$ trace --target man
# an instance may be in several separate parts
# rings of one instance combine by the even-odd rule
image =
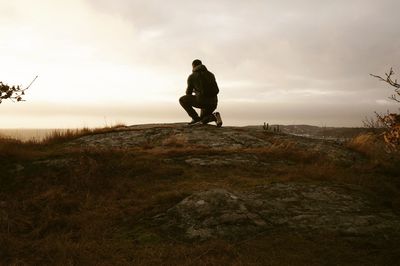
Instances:
[[[206,124],[210,122],[216,122],[218,128],[222,126],[222,121],[219,112],[212,113],[217,107],[218,101],[217,94],[220,92],[213,73],[209,72],[199,59],[197,59],[192,62],[192,74],[188,77],[186,95],[181,97],[179,101],[181,105],[192,119],[193,120],[187,124],[191,125],[201,123]],[[200,117],[193,107],[200,108],[201,110]]]

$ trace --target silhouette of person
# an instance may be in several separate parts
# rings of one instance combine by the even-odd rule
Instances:
[[[192,119],[193,120],[187,124],[191,125],[201,123],[205,124],[216,121],[217,127],[222,127],[222,120],[219,112],[212,113],[216,110],[218,102],[218,97],[219,89],[214,74],[207,70],[207,69],[198,58],[192,62],[192,74],[188,77],[186,94],[179,99],[180,104]],[[200,117],[193,107],[201,109]]]

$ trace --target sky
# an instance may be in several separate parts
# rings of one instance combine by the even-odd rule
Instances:
[[[391,68],[400,73],[400,29],[398,19],[400,0],[301,0],[228,0],[210,1],[172,0],[168,1],[154,0],[139,1],[133,0],[0,0],[0,80],[11,85],[28,85],[35,76],[40,76],[25,95],[25,102],[14,103],[6,100],[0,104],[0,128],[42,128],[95,127],[123,123],[128,124],[185,122],[191,120],[180,106],[178,100],[185,93],[187,78],[191,73],[191,62],[198,57],[216,77],[220,90],[218,108],[226,125],[260,125],[264,123],[295,124],[308,124],[320,126],[362,126],[362,119],[374,116],[374,112],[398,111],[398,105],[387,98],[394,92],[389,85],[371,77],[370,73],[382,75]]]

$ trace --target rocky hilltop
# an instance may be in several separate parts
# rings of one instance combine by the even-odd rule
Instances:
[[[236,150],[234,157],[240,160],[240,149],[269,149],[271,148],[279,150],[291,149],[308,151],[311,154],[317,153],[327,157],[333,160],[338,160],[344,162],[350,162],[359,157],[357,153],[353,152],[346,148],[344,148],[342,143],[334,141],[317,139],[312,139],[288,134],[266,131],[261,127],[226,127],[220,128],[210,125],[205,125],[188,126],[185,124],[157,124],[153,125],[140,125],[120,128],[114,132],[96,134],[83,137],[69,143],[66,145],[84,148],[93,147],[103,149],[155,148],[169,149],[178,148],[193,148],[217,150]],[[222,161],[227,158],[220,158],[213,162]],[[257,164],[257,157],[251,164]],[[248,162],[248,159],[243,158],[242,162]],[[195,160],[194,162],[202,163]]]
[[[0,252],[4,263],[33,259],[29,254],[16,251],[23,247],[28,233],[31,253],[36,254],[35,263],[64,264],[89,261],[94,264],[124,264],[211,265],[233,264],[271,265],[294,264],[308,265],[333,264],[385,265],[399,260],[400,221],[398,183],[398,172],[396,166],[367,156],[347,143],[318,139],[313,139],[277,132],[266,131],[261,127],[242,127],[188,126],[184,124],[157,124],[114,128],[108,132],[96,132],[47,146],[24,147],[24,155],[7,160],[8,174],[14,176],[1,191],[2,216],[0,227],[7,232],[3,242],[8,248]],[[48,259],[51,253],[57,259]],[[50,248],[55,241],[58,245]]]
[[[235,238],[265,230],[271,231],[286,228],[308,233],[318,230],[354,235],[389,235],[400,232],[400,217],[389,209],[383,209],[375,206],[361,188],[354,185],[334,184],[327,175],[326,182],[316,184],[293,182],[277,182],[236,191],[225,187],[196,191],[173,207],[154,217],[160,221],[160,226],[166,233],[174,227],[173,233],[180,232],[183,238],[201,240],[220,237]],[[227,127],[219,128],[209,125],[188,126],[184,124],[167,124],[165,125],[145,125],[122,128],[117,132],[85,136],[67,144],[81,148],[94,147],[102,149],[158,148],[166,151],[170,149],[202,149],[229,152],[222,155],[196,155],[189,152],[181,156],[165,158],[163,163],[188,167],[197,167],[199,172],[206,172],[211,168],[224,170],[218,167],[239,167],[251,173],[264,168],[280,167],[284,169],[286,165],[295,164],[290,159],[280,156],[279,160],[266,160],[260,150],[272,150],[281,153],[299,151],[309,156],[347,166],[363,160],[362,156],[337,142],[313,139],[264,131],[263,127]]]

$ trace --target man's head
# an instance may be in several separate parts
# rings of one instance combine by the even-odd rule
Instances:
[[[195,59],[192,63],[192,67],[194,68],[200,65],[202,65],[202,64],[201,60],[197,59]]]

